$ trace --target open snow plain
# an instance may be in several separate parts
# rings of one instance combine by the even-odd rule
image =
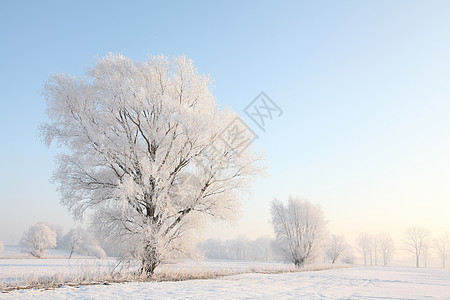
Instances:
[[[39,290],[35,289],[23,290],[0,294],[0,298],[11,299],[186,299],[334,299],[450,299],[450,269],[420,269],[404,267],[375,267],[371,268],[353,267],[326,270],[276,274],[258,274],[254,273],[229,276],[214,279],[159,282],[138,282],[104,285],[94,285],[75,287],[63,287],[50,290]],[[215,268],[219,265],[224,266],[224,263],[206,262],[202,264]],[[235,262],[229,262],[229,268],[235,268],[244,267],[244,264],[234,266]]]

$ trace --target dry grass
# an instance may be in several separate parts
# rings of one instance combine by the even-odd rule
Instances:
[[[290,265],[279,265],[271,267],[263,266],[257,266],[241,269],[231,268],[233,267],[210,270],[203,267],[195,266],[182,268],[175,266],[167,265],[159,267],[155,273],[151,278],[147,278],[138,274],[133,266],[125,268],[90,266],[91,265],[80,266],[78,271],[65,274],[60,272],[51,276],[25,275],[17,278],[11,282],[0,282],[0,292],[7,293],[11,291],[23,289],[53,289],[65,286],[75,286],[119,283],[134,282],[165,281],[176,281],[206,279],[212,279],[220,277],[243,274],[255,273],[264,274],[274,274],[311,271],[317,271],[338,268],[348,267],[348,265],[327,265],[311,265],[300,268]]]
[[[113,283],[135,281],[139,279],[137,277],[133,272],[124,270],[117,270],[113,267],[86,265],[78,266],[76,270],[71,269],[66,272],[60,272],[50,276],[45,276],[34,274],[27,274],[20,276],[16,276],[13,281],[4,282],[0,282],[0,291],[7,292],[14,290],[35,288],[40,289],[51,289],[63,286],[74,286],[98,284],[106,284]]]
[[[315,271],[326,270],[334,268],[340,268],[351,267],[348,265],[337,265],[323,264],[321,265],[308,265],[301,268],[298,268],[292,265],[279,265],[271,267],[263,266],[255,266],[243,269],[227,268],[222,268],[213,270],[209,270],[201,267],[186,267],[181,269],[177,267],[164,266],[156,271],[152,279],[156,281],[177,281],[199,279],[212,279],[220,277],[243,274],[274,274],[287,273],[311,271]]]

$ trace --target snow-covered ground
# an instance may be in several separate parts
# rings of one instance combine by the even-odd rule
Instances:
[[[31,259],[0,259],[0,283],[3,281],[19,283],[32,277],[43,276],[51,276],[57,274],[65,275],[67,276],[80,274],[87,271],[95,271],[101,268],[108,268],[115,264],[115,260],[109,259],[77,258],[70,259]]]
[[[40,259],[30,258],[0,259],[0,282],[20,283],[39,276],[51,276],[57,274],[61,276],[76,276],[87,272],[94,273],[103,271],[108,272],[117,264],[117,260],[111,258],[99,259],[88,257],[75,257],[71,259],[63,258],[49,258]],[[238,273],[251,272],[256,269],[261,270],[283,270],[291,268],[293,266],[278,262],[261,262],[239,261],[213,261],[208,260],[204,261],[187,261],[179,263],[162,265],[156,271],[163,271],[167,273],[186,273],[188,274],[212,271],[228,273]]]
[[[205,280],[193,280],[173,282],[164,282],[130,283],[59,288],[52,290],[21,290],[8,293],[0,293],[0,299],[121,299],[125,298],[142,299],[178,299],[182,298],[201,299],[242,299],[246,298],[257,299],[403,299],[450,299],[450,271],[436,268],[420,269],[396,266],[387,268],[379,267],[368,268],[358,267],[294,273],[270,274],[259,274],[251,273]],[[8,246],[0,255],[0,282],[20,282],[30,277],[60,274],[71,275],[97,270],[102,268],[106,270],[115,264],[115,260],[76,256],[69,260],[68,253],[58,250],[50,250],[45,259],[34,259],[20,252],[18,246]],[[238,272],[250,272],[254,270],[280,270],[292,267],[281,263],[233,261],[208,261],[198,262],[191,261],[177,264],[162,266],[158,269],[176,273],[230,270]]]
[[[22,247],[18,245],[5,245],[5,249],[0,252],[0,259],[19,259],[28,258],[35,259],[30,254],[22,252]],[[63,259],[69,257],[69,252],[65,250],[57,249],[51,249],[46,251],[44,259],[50,258],[51,259]],[[75,258],[93,258],[93,257],[77,254],[79,253],[73,253],[72,257]]]
[[[19,283],[34,277],[45,276],[52,276],[56,274],[60,274],[68,276],[75,275],[85,272],[108,268],[117,262],[112,259],[97,259],[93,257],[85,256],[74,254],[72,258],[68,260],[69,252],[62,250],[48,250],[44,258],[40,259],[33,258],[31,255],[21,252],[20,246],[14,245],[6,245],[4,251],[0,252],[0,287],[2,282],[10,282]]]
[[[205,280],[193,280],[173,282],[128,283],[107,285],[96,285],[76,287],[64,287],[51,290],[23,290],[0,294],[0,298],[17,299],[149,299],[242,299],[246,298],[257,299],[383,299],[450,299],[450,270],[434,269],[421,269],[402,267],[375,267],[371,268],[355,267],[329,270],[294,273],[272,274],[244,274]]]

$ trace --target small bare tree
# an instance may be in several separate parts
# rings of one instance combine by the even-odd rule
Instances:
[[[84,255],[94,256],[100,258],[107,256],[104,250],[100,246],[98,242],[90,232],[86,230],[81,227],[76,228],[72,229],[64,236],[63,241],[63,248],[70,252],[69,259],[72,257],[73,253],[76,253]]]
[[[395,249],[394,242],[391,236],[387,233],[380,233],[378,236],[378,240],[379,248],[383,261],[383,266],[387,266],[392,258],[394,250]]]
[[[442,261],[442,267],[446,269],[446,258],[449,252],[450,246],[450,234],[447,232],[445,232],[439,236],[435,241],[434,244],[435,248],[441,257]]]
[[[331,237],[330,243],[327,252],[326,250],[326,255],[331,261],[333,265],[338,259],[344,255],[348,248],[348,244],[346,242],[344,237],[339,235],[334,235],[334,233]]]
[[[378,264],[378,258],[379,244],[378,237],[375,235],[374,234],[371,238],[371,266],[372,264],[372,256],[373,258],[373,263],[376,267]]]
[[[46,250],[56,247],[56,233],[51,230],[47,224],[43,223],[39,223],[32,226],[24,233],[20,243],[23,248],[23,251],[30,254],[35,257],[40,258],[45,254]]]
[[[414,255],[416,259],[416,267],[420,267],[420,257],[422,256],[429,239],[430,235],[430,231],[428,229],[420,227],[411,227],[406,230],[404,243],[406,250]]]
[[[67,245],[68,249],[70,252],[69,259],[72,257],[73,253],[78,251],[82,245],[83,237],[83,232],[82,228],[78,227],[73,229],[68,232],[66,237],[67,239]]]
[[[319,205],[315,205],[306,199],[296,198],[291,197],[288,202],[287,206],[277,200],[272,201],[271,216],[271,220],[277,240],[286,258],[293,262],[298,268],[315,260],[321,250],[322,250],[328,234],[326,226],[327,224],[322,211]]]
[[[371,246],[372,236],[365,232],[359,235],[356,240],[357,249],[359,250],[363,257],[364,262],[364,266],[367,266],[367,259],[371,256],[372,248]]]

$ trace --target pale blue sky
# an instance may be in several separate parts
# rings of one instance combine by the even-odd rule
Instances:
[[[44,83],[54,71],[80,75],[98,58],[110,52],[121,52],[132,59],[144,60],[148,54],[185,55],[194,59],[200,72],[209,74],[216,79],[215,95],[221,104],[231,106],[246,119],[243,110],[260,91],[265,91],[284,111],[283,115],[269,124],[265,133],[248,121],[260,137],[256,145],[267,152],[268,176],[254,185],[254,194],[243,204],[241,221],[232,227],[226,226],[219,231],[225,239],[242,233],[252,237],[270,233],[269,204],[274,197],[285,199],[290,195],[303,195],[322,205],[333,232],[347,234],[350,240],[360,231],[388,230],[399,236],[405,227],[413,225],[427,226],[435,233],[450,227],[450,1],[261,1],[211,2],[169,1],[163,4],[142,1],[1,1],[0,6],[0,81],[1,117],[0,238],[7,243],[17,242],[22,232],[33,223],[43,221],[71,226],[70,216],[60,204],[54,185],[50,184],[55,148],[47,149],[38,138],[37,127],[44,119],[45,102],[40,93]]]

